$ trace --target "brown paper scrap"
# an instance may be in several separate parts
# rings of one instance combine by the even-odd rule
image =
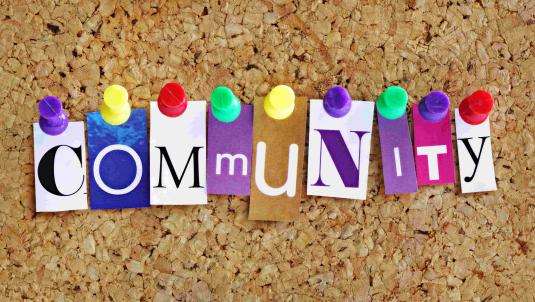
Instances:
[[[254,114],[254,129],[253,162],[249,216],[250,220],[284,221],[293,221],[298,214],[301,196],[302,180],[302,174],[304,155],[308,99],[301,97],[296,98],[294,113],[284,120],[276,120],[269,117],[264,111],[263,98],[255,99]],[[298,147],[297,176],[295,186],[295,195],[289,197],[286,191],[279,195],[273,196],[268,195],[261,191],[256,181],[257,159],[258,146],[259,142],[265,142],[266,149],[264,176],[260,175],[258,177],[265,177],[266,184],[274,188],[282,187],[288,179],[288,162],[291,145],[295,143]]]

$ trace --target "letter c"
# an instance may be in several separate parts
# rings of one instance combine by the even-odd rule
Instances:
[[[54,167],[55,157],[58,150],[62,147],[66,147],[72,150],[75,154],[81,165],[82,165],[82,157],[81,146],[73,148],[73,147],[66,145],[58,145],[48,150],[43,156],[38,164],[37,175],[42,186],[46,190],[52,194],[59,196],[70,196],[76,194],[82,187],[84,183],[85,175],[85,171],[83,172],[82,177],[82,181],[80,185],[74,192],[70,193],[62,193],[58,188],[56,183]]]

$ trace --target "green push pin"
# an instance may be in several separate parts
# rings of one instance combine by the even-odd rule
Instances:
[[[222,86],[217,86],[212,92],[210,97],[211,103],[212,113],[214,117],[218,120],[222,122],[227,123],[234,121],[240,114],[241,110],[241,105],[240,101],[232,92],[228,87]]]
[[[377,110],[384,118],[393,120],[401,117],[405,113],[408,100],[408,95],[406,91],[402,87],[396,86],[390,86],[380,95],[377,101]]]

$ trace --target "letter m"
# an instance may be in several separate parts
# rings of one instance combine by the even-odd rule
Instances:
[[[247,167],[248,161],[246,156],[242,154],[231,155],[231,154],[226,153],[222,154],[218,153],[216,159],[216,175],[221,175],[221,167],[223,159],[227,159],[229,163],[229,175],[233,176],[234,175],[235,167],[235,162],[238,158],[239,159],[241,160],[242,170],[242,175],[245,176],[247,175]]]
[[[184,168],[181,173],[180,177],[178,177],[170,158],[168,153],[166,147],[154,146],[160,150],[160,157],[159,180],[158,185],[154,188],[166,188],[162,184],[162,171],[163,159],[166,162],[171,174],[176,187],[178,189],[184,176],[186,170],[193,157],[193,170],[194,174],[193,181],[193,185],[189,188],[203,188],[200,186],[199,169],[199,150],[204,147],[193,147],[190,153]]]

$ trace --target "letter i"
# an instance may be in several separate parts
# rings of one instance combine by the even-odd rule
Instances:
[[[402,172],[400,158],[399,151],[399,147],[395,147],[393,151],[394,151],[395,164],[396,168],[396,176],[402,176]]]

